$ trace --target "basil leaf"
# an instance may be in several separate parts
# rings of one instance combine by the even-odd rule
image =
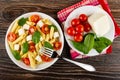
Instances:
[[[39,31],[35,31],[32,36],[32,40],[36,45],[40,40],[40,32]]]
[[[53,49],[53,47],[49,42],[45,41],[44,43],[44,47],[46,47],[52,49]]]
[[[27,40],[26,42],[22,44],[22,52],[24,53],[28,52],[29,46]]]
[[[84,44],[88,52],[93,48],[94,44],[94,34],[90,33],[86,35],[84,40]]]
[[[49,25],[49,28],[53,27],[55,31],[58,31],[57,27],[54,25]]]
[[[101,38],[97,38],[95,39],[94,50],[95,48],[97,52],[100,53],[104,50],[102,49],[104,49],[113,43],[108,39],[104,37],[99,37]]]
[[[20,60],[21,58],[20,53],[17,51],[12,50],[13,56],[14,56],[16,60]]]
[[[19,27],[20,26],[23,26],[26,22],[28,19],[29,18],[21,18],[18,22]]]

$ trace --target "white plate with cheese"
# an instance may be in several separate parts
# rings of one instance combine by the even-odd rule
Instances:
[[[70,14],[67,18],[65,22],[64,30],[65,38],[68,44],[72,49],[81,54],[83,55],[85,54],[79,51],[75,48],[74,47],[70,41],[68,40],[72,38],[67,34],[67,33],[66,31],[69,26],[71,25],[70,23],[72,19],[79,17],[80,14],[87,14],[85,15],[89,16],[88,21],[90,25],[95,26],[93,27],[92,28],[93,32],[95,32],[98,37],[102,37],[100,36],[107,38],[111,41],[113,42],[114,38],[115,31],[114,24],[111,18],[108,13],[103,10],[102,8],[95,6],[84,6],[76,9],[72,12]],[[93,49],[87,54],[85,55],[90,56],[95,56],[100,54],[94,49]],[[104,49],[101,53],[101,54],[105,52],[108,47]],[[96,25],[102,26],[100,27],[102,28],[97,28]],[[99,21],[98,19],[99,17]],[[102,21],[103,20],[105,21]],[[105,27],[106,26],[108,27]],[[108,31],[105,31],[106,30]]]

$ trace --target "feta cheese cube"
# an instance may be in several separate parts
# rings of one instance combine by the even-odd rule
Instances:
[[[15,44],[14,46],[14,50],[19,50],[20,46],[19,44]]]
[[[28,24],[24,24],[23,27],[23,29],[28,30],[29,30],[30,26]]]
[[[26,38],[27,42],[28,41],[32,40],[32,35],[28,35]]]
[[[24,29],[22,28],[21,27],[18,31],[19,36],[25,33]]]
[[[39,62],[42,62],[42,60],[40,56],[38,54],[35,59],[36,60]]]
[[[41,27],[45,24],[41,21],[43,20],[39,20],[37,23],[37,26]]]
[[[54,38],[55,38],[59,37],[59,33],[57,32],[54,33]]]

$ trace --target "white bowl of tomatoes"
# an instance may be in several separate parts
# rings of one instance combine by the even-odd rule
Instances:
[[[101,54],[99,53],[104,53],[106,50],[111,44],[113,42],[115,30],[114,28],[114,24],[111,18],[107,12],[106,12],[102,9],[98,7],[92,6],[84,6],[76,9],[72,12],[70,14],[67,18],[65,22],[64,29],[65,38],[68,44],[71,48],[77,52],[82,55],[93,56]],[[98,13],[106,15],[108,19],[110,29],[107,33],[100,37],[97,36],[99,35],[95,35],[97,34],[93,31],[92,24],[91,26],[88,20],[89,17],[95,13]],[[104,43],[107,42],[109,43]]]
[[[64,39],[62,31],[58,23],[51,17],[46,14],[39,12],[31,12],[22,15],[15,19],[10,25],[7,31],[5,39],[5,44],[7,52],[11,60],[18,66],[26,70],[34,71],[41,70],[45,69],[49,67],[56,62],[58,58],[55,58],[53,59],[47,56],[43,53],[40,52],[41,47],[47,47],[52,49],[56,51],[57,51],[58,54],[61,55],[63,49],[64,43]]]

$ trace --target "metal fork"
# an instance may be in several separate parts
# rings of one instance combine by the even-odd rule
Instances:
[[[86,70],[92,72],[97,70],[91,65],[82,63],[75,61],[69,59],[61,56],[59,55],[58,54],[56,51],[46,47],[42,47],[39,52],[42,53],[47,56],[53,58],[61,58],[66,61],[70,62]]]

